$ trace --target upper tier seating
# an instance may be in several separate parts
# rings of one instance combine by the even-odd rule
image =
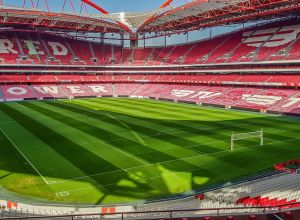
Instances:
[[[222,39],[217,38],[209,41],[204,41],[197,43],[196,44],[189,52],[186,56],[184,62],[185,63],[187,64],[202,63],[205,61],[206,57],[215,47],[215,46],[220,44],[221,40]]]
[[[146,60],[148,59],[153,49],[151,48],[136,48],[134,51],[133,57],[133,61],[132,64],[141,65],[145,65]]]
[[[15,33],[9,31],[1,34],[0,43],[0,63],[13,64],[50,64],[57,65],[61,64],[68,65],[159,65],[186,64],[211,64],[215,63],[252,62],[282,60],[296,60],[300,58],[300,25],[298,20],[281,21],[270,24],[265,24],[259,27],[252,27],[210,39],[200,41],[183,45],[170,46],[158,48],[123,48],[120,46],[106,44],[106,45],[54,35],[21,32]]]
[[[18,48],[17,37],[14,33],[9,32],[5,34],[2,31],[0,39],[0,63],[12,64],[16,64],[18,59],[19,59],[22,54],[19,47]]]

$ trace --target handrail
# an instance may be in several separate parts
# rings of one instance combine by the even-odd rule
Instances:
[[[300,202],[296,202],[294,203],[286,204],[270,206],[263,206],[241,207],[235,207],[227,208],[229,207],[219,208],[196,209],[167,210],[144,211],[123,212],[103,213],[91,213],[77,214],[55,215],[26,216],[22,217],[23,216],[13,217],[4,217],[0,218],[0,220],[9,220],[32,219],[37,219],[52,218],[75,217],[80,217],[97,216],[101,217],[106,216],[120,216],[121,214],[121,219],[126,219],[126,215],[132,215],[155,214],[159,213],[163,214],[168,214],[172,218],[174,213],[185,213],[190,212],[213,211],[217,211],[218,215],[222,216],[226,215],[226,213],[222,213],[222,215],[219,214],[219,211],[224,210],[222,211],[231,210],[241,210],[245,209],[249,210],[249,209],[253,210],[258,209],[262,211],[260,212],[253,212],[256,214],[264,214],[273,213],[277,211],[281,212],[284,210],[298,210],[300,209],[295,209],[287,208],[287,209],[284,207],[299,206],[300,206]],[[242,215],[250,212],[241,213],[240,212],[238,213]],[[270,211],[268,210],[271,209]],[[153,219],[155,218],[154,216]]]

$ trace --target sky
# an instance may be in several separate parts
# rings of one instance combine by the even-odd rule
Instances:
[[[91,0],[95,3],[99,5],[106,10],[110,12],[130,12],[147,11],[152,10],[158,8],[162,4],[163,4],[165,0]],[[48,0],[48,4],[52,11],[61,11],[63,4],[65,0]],[[4,0],[4,3],[8,5],[15,5],[22,6],[24,1],[26,6],[31,7],[31,0]],[[75,8],[77,12],[80,11],[81,5],[81,0],[72,0]],[[181,5],[186,2],[190,1],[192,0],[175,0],[172,4],[173,6],[177,6]],[[32,0],[36,6],[38,1],[39,1],[40,8],[45,8],[45,0]],[[66,11],[71,11],[70,0],[66,0],[67,2]],[[88,5],[90,13],[94,13],[97,11],[92,10]]]

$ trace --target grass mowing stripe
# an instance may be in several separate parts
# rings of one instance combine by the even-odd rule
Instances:
[[[234,122],[233,123],[229,121],[222,122],[222,123],[218,122],[213,121],[215,122],[212,123],[216,124],[216,122],[219,126],[218,127],[222,126],[223,123],[226,124],[228,125],[225,127],[230,127],[228,124],[234,124],[231,127],[234,126],[239,128],[238,129],[239,131],[253,131],[255,129],[259,129],[260,127],[261,126],[257,127],[257,126],[251,130],[250,130],[251,128],[251,122],[249,126],[249,123],[248,123]],[[260,120],[259,119],[258,117],[257,120],[252,120],[257,123],[252,123],[254,125],[258,124]],[[222,138],[222,140],[227,137],[220,137],[221,140]],[[214,132],[219,133],[215,131],[220,130],[219,129],[215,129],[217,130],[214,130]],[[245,127],[247,128],[243,129],[243,127]],[[235,127],[234,130],[237,130]],[[241,125],[243,126],[242,128]],[[208,135],[210,134],[205,134]],[[201,149],[200,151],[202,152]],[[272,118],[274,118],[273,116]],[[211,123],[210,121],[209,123]],[[278,133],[277,135],[279,135]],[[281,131],[282,133],[282,130]],[[229,137],[229,134],[228,135]]]
[[[243,123],[236,123],[238,122],[233,123],[233,126],[238,126],[240,129],[246,127],[248,130],[250,126],[251,128],[251,124],[259,125],[261,127],[269,126],[268,124],[259,118],[255,117],[255,118],[252,117],[248,119],[247,124]],[[120,99],[126,103],[130,103],[133,101],[131,100]],[[215,114],[213,118],[219,118]],[[226,121],[227,124],[232,124],[229,121]],[[151,105],[151,103],[149,107],[151,106],[156,107],[156,105]],[[223,117],[220,118],[226,118],[223,115],[225,114],[222,114]],[[210,116],[206,114],[205,116],[208,117]],[[289,126],[289,124],[285,125],[288,126]],[[195,119],[197,118],[195,115]],[[275,118],[277,117],[273,117],[271,118]],[[158,108],[153,108],[156,109]],[[177,115],[177,110],[176,113]],[[120,103],[119,101],[118,103]],[[262,117],[261,115],[260,117]],[[215,123],[214,121],[213,123]],[[258,127],[257,128],[258,130]]]
[[[50,129],[44,125],[34,120],[31,120],[30,124],[26,123],[27,122],[21,120],[19,123],[26,129],[32,132],[36,136],[45,142],[58,153],[62,155],[66,160],[68,160],[81,170],[86,174],[91,174],[95,172],[95,168],[100,168],[105,172],[115,170],[119,170],[119,168],[105,161],[88,151],[84,149],[79,145],[74,142],[70,141],[60,134]],[[24,112],[25,111],[20,112],[20,111],[5,104],[0,106],[2,110],[11,117],[18,121],[18,119],[29,118]],[[60,170],[64,172],[61,167],[57,174],[59,174]],[[55,139],[49,139],[49,137],[55,137]],[[78,159],[78,155],[80,155],[80,160]],[[59,147],[63,145],[65,147]]]
[[[129,125],[124,122],[120,120],[116,117],[113,116],[109,114],[107,114],[107,116],[112,118],[114,119],[123,126],[129,130],[130,130],[130,131],[136,138],[141,144],[146,145],[145,141],[142,138],[137,132],[132,129]]]
[[[128,164],[129,160],[128,159],[128,154],[124,154],[124,152],[122,152],[114,148],[113,148],[97,138],[92,137],[92,138],[86,137],[89,135],[86,133],[82,136],[84,139],[93,141],[96,140],[96,144],[94,147],[91,142],[87,143],[92,145],[93,146],[85,146],[81,145],[82,147],[92,153],[96,156],[102,158],[102,157],[106,159],[108,162],[108,156],[112,157],[113,156],[111,150],[115,151],[114,154],[122,159],[126,159]],[[48,112],[48,118],[49,117],[50,119],[52,124],[54,123],[55,125],[61,123],[59,119],[66,119],[64,116],[59,118],[53,118],[54,114],[50,112]],[[71,129],[70,135],[75,135],[75,134],[79,135],[80,132],[81,136],[83,132],[77,129],[76,130],[76,126],[72,127],[70,125],[69,130]],[[41,114],[40,112],[35,110],[35,109],[27,107],[22,102],[22,106],[20,103],[19,105],[24,108],[27,109],[27,108],[31,110],[30,112]],[[114,164],[116,164],[113,162],[117,162],[117,160],[110,160],[109,163]],[[62,134],[66,137],[70,134],[62,133],[64,132],[60,133]],[[135,157],[133,165],[134,163],[135,165],[137,161]],[[123,167],[119,165],[118,167],[119,169],[123,169]],[[81,143],[79,139],[77,139],[78,144],[79,143]],[[66,128],[67,128],[67,124],[64,124]],[[102,147],[106,146],[105,147],[107,148],[100,148]],[[55,123],[56,120],[59,123]],[[73,141],[71,138],[69,139]],[[86,145],[84,141],[83,143]],[[74,138],[72,139],[76,139],[77,138]],[[47,115],[47,114],[45,114],[43,115]],[[60,125],[56,126],[59,127],[59,126]],[[105,156],[105,157],[102,156],[106,155]],[[130,161],[133,162],[133,160]],[[125,163],[122,164],[125,165]],[[120,153],[118,154],[115,153]]]
[[[28,130],[26,129],[16,121],[15,122],[5,126],[1,126],[5,132],[14,142],[18,147],[23,152],[46,179],[49,182],[53,180],[52,176],[56,176],[57,171],[57,167],[50,165],[55,161],[59,161],[59,165],[66,170],[74,170],[75,176],[82,176],[83,173],[66,160],[59,154],[50,147],[43,141],[38,138]],[[0,109],[0,118],[13,120],[7,115],[2,111]],[[15,150],[17,155],[23,159],[18,158],[19,161],[24,160],[11,143],[10,146]],[[34,175],[36,175],[36,173],[30,166],[27,161],[24,161],[24,165],[28,164]],[[64,174],[64,178],[69,178],[73,176],[68,176],[69,172]],[[36,178],[40,179],[40,182],[44,182],[37,174]],[[27,171],[20,171],[20,173],[28,173],[29,168]],[[36,116],[37,120],[39,117],[37,114]],[[10,165],[9,171],[12,167]],[[0,160],[1,162],[6,160]],[[46,164],[50,164],[46,166]]]
[[[233,116],[229,117],[221,112],[217,111],[202,111],[203,107],[197,106],[197,108],[191,109],[190,109],[188,105],[187,108],[182,108],[182,106],[174,104],[173,102],[173,105],[167,105],[163,103],[159,102],[142,102],[138,105],[145,108],[165,110],[172,113],[175,112],[177,116],[179,112],[183,115],[189,116],[193,115],[193,119],[199,118],[201,119],[206,118],[213,114],[215,119],[216,118],[222,118],[222,120],[226,118],[233,118],[231,117]],[[122,97],[118,103],[121,103],[131,105],[135,102],[131,99],[124,99]],[[238,118],[244,118],[246,117],[236,113],[235,117]],[[109,102],[114,100],[107,99],[102,100],[105,101],[103,102],[107,101]],[[253,117],[255,116],[253,115],[252,115],[248,117]]]
[[[174,123],[173,127],[179,124],[182,127],[187,127],[196,129],[197,128],[202,124],[209,125],[213,124],[216,127],[222,125],[226,125],[229,127],[234,127],[240,130],[242,129],[246,131],[249,130],[242,127],[242,125],[245,126],[247,125],[248,127],[252,125],[242,123],[232,122],[226,120],[220,121],[206,121],[204,120],[208,117],[203,118],[203,120],[199,121],[189,119],[189,121],[185,120],[182,120],[185,118],[181,117],[176,117],[173,115],[174,120],[175,119],[181,119]],[[120,106],[120,109],[127,112],[133,111],[131,110],[127,110],[129,106],[118,104],[114,105],[113,104],[114,108],[112,108],[112,105],[107,104],[103,104],[103,102],[102,101],[96,102],[96,100],[92,101],[98,106],[100,111],[103,107],[108,110],[112,110],[117,109],[116,106]],[[145,110],[145,112],[151,112],[149,115],[151,118],[158,114],[160,115],[164,115],[163,111],[158,111],[149,109]],[[138,111],[138,116],[145,114],[143,113],[142,113]],[[164,119],[164,117],[162,118],[157,118],[160,119]],[[125,111],[124,109],[125,106]]]
[[[25,105],[13,103],[5,104],[29,117],[24,119],[20,114],[17,119],[18,123],[26,124],[26,128],[33,126],[28,131],[49,145],[57,144],[66,151],[62,155],[67,157],[61,161],[69,161],[69,154],[73,154],[73,141],[83,149],[93,151],[96,160],[104,159],[113,164],[116,168],[120,168],[120,158],[129,158],[101,144],[96,137],[88,133],[96,134],[101,131],[94,128],[98,127],[115,134],[103,138],[109,142],[114,141],[116,145],[128,144],[126,145],[136,144],[128,147],[138,148],[137,154],[150,154],[153,158],[157,155],[156,151],[151,154],[145,145],[151,145],[156,150],[181,156],[173,157],[173,161],[164,160],[164,158],[157,157],[157,163],[149,164],[135,163],[137,167],[128,160],[128,166],[122,166],[123,170],[117,169],[103,172],[105,164],[99,162],[97,167],[82,168],[80,175],[67,175],[76,178],[72,179],[65,178],[57,179],[55,184],[49,185],[50,188],[57,192],[69,191],[71,196],[63,198],[67,201],[89,201],[95,203],[103,203],[129,201],[140,199],[150,198],[198,189],[207,184],[222,183],[243,176],[271,168],[274,163],[300,156],[299,149],[300,140],[298,136],[300,129],[296,121],[292,121],[292,127],[289,127],[289,120],[280,120],[275,117],[220,109],[218,111],[196,106],[192,112],[189,106],[182,104],[166,103],[165,108],[163,103],[149,100],[149,104],[140,103],[139,100],[129,100],[111,99],[112,101],[93,99],[93,102],[83,99],[84,100],[60,101],[53,103],[34,102]],[[259,129],[264,128],[266,139],[266,145],[262,147],[254,147],[259,144],[258,140],[252,139],[237,142],[235,151],[229,151],[229,140],[231,132],[246,132]],[[73,172],[80,163],[71,161],[74,166],[69,166],[67,171],[64,166],[58,169],[57,177],[63,177],[64,173]],[[75,144],[75,154],[71,156],[81,160],[92,161],[76,149]],[[57,133],[44,134],[49,130],[34,126],[36,121]],[[71,146],[64,146],[70,142],[59,143],[62,139],[56,134],[61,135],[71,141]],[[18,187],[18,191],[24,193],[31,186],[26,186],[22,188]],[[202,153],[202,149],[208,151],[209,147],[215,148],[215,152]],[[159,113],[170,112],[174,115],[161,117]],[[139,111],[131,110],[129,105],[141,107]],[[9,136],[14,126],[12,122],[8,131]],[[43,115],[39,112],[42,107],[53,112],[43,110]],[[45,198],[53,200],[51,196],[45,194]],[[55,165],[59,167],[60,161],[55,161]],[[0,184],[6,184],[0,177]],[[193,155],[187,156],[189,152],[194,151]],[[18,129],[24,129],[16,123]],[[185,115],[190,115],[191,119],[186,118]],[[96,112],[90,109],[101,109]],[[40,107],[32,109],[32,105]],[[29,146],[31,140],[26,140]],[[35,192],[32,186],[30,192]],[[0,162],[0,176],[2,172]],[[43,166],[50,166],[46,162]],[[199,109],[199,115],[195,108]],[[2,120],[4,114],[0,114]],[[142,143],[139,137],[146,143]],[[50,150],[55,146],[49,146]],[[177,106],[172,109],[171,105]],[[136,132],[136,136],[131,132]],[[180,114],[176,115],[177,110]]]
[[[229,118],[232,119],[232,116],[230,117],[221,113],[212,113],[208,111],[203,112],[200,107],[199,107],[197,112],[193,112],[192,116],[191,118],[191,113],[188,108],[186,109],[182,108],[182,107],[178,109],[158,104],[155,101],[154,103],[140,104],[136,107],[135,108],[136,105],[129,99],[121,99],[119,100],[118,104],[132,108],[141,109],[151,109],[152,111],[159,112],[167,112],[167,116],[175,117],[176,119],[179,115],[180,117],[181,118],[192,119],[194,120],[208,118],[211,114],[215,114],[213,120],[218,119],[224,120]],[[101,100],[102,103],[113,103],[113,100],[105,99]],[[246,118],[241,116],[240,116],[236,116],[236,118]],[[90,101],[96,101],[98,100],[94,99]]]
[[[252,114],[244,112],[238,112],[230,111],[231,114],[228,117],[231,118],[234,113],[238,116],[234,118],[240,118],[242,114],[242,116],[249,115],[246,117],[249,117],[248,121],[254,123],[247,123],[243,124],[239,123],[240,126],[251,126],[251,124],[256,124],[262,126],[268,126],[268,123],[263,120],[259,119],[266,116],[261,114],[260,115],[256,114]],[[268,115],[268,119],[278,123],[282,122],[282,126],[287,126],[290,128],[291,123],[293,124],[294,122],[296,127],[297,126],[298,126],[297,122],[295,123],[295,122],[290,120],[290,123],[285,123],[288,121],[281,118]],[[163,106],[164,102],[155,101],[154,103],[148,100],[146,100],[148,104],[144,106],[147,107],[152,107],[157,110],[157,105],[161,104]],[[177,108],[182,110],[182,106],[183,104],[178,105],[177,103],[168,103],[172,106],[172,109]],[[135,100],[129,99],[120,99],[119,104],[122,100],[122,102],[129,103],[134,103]],[[220,112],[220,114],[214,114],[214,119],[218,115],[222,115],[222,119],[223,118],[227,117],[221,110],[216,109],[217,112]],[[210,115],[213,111],[212,112],[210,108],[210,111],[204,111],[206,112],[204,116],[205,117],[210,117],[212,115]],[[201,112],[199,113],[203,112],[201,110],[206,107],[197,107],[198,113]],[[183,112],[183,111],[178,110],[176,109],[176,113],[179,111],[179,112]],[[190,108],[187,108],[183,110],[187,113],[186,109]],[[197,115],[195,115],[195,118],[197,118]],[[111,100],[109,99],[104,99],[107,100]],[[204,114],[200,114],[200,116],[202,115]],[[140,102],[139,105],[141,105]]]
[[[122,115],[118,114],[112,114],[120,120],[129,125],[133,130],[138,131],[138,133],[143,133],[145,137],[152,137],[157,139],[160,138],[161,140],[165,139],[166,141],[171,142],[176,145],[183,143],[184,145],[189,144],[197,144],[197,143],[189,141],[188,139],[183,139],[180,137],[174,135],[166,134],[159,136],[161,137],[156,137],[158,131],[154,130],[155,126],[159,126],[159,123],[162,121],[156,120],[152,124],[148,124],[146,123],[150,120],[146,119],[145,118],[144,123],[140,120],[135,117],[131,116],[132,117],[124,117],[127,119],[123,119]],[[69,104],[68,106],[64,106],[64,108],[68,108],[70,110],[74,112],[82,111],[83,110],[89,112],[90,112],[89,117],[95,117],[93,118],[98,119],[106,121],[106,122],[115,123],[114,120],[112,122],[111,118],[105,118],[102,116],[108,116],[106,115],[111,113],[107,111],[103,112],[102,112],[86,109],[81,109],[83,108],[78,109],[78,107],[73,104]],[[139,123],[134,122],[138,119]]]
[[[136,112],[137,114],[141,114],[141,113],[148,116],[149,117],[154,117],[164,119],[168,118],[184,120],[182,119],[191,119],[190,115],[184,114],[173,114],[171,110],[170,112],[170,109],[165,110],[157,108],[146,108],[142,106],[120,102],[116,103],[114,101],[113,106],[123,108],[124,112],[130,113],[131,112]],[[94,102],[99,104],[102,105],[112,105],[112,102],[108,100],[90,100],[90,102]],[[161,114],[156,114],[159,113]]]
[[[109,140],[121,137],[117,134],[109,132],[93,125],[91,125],[78,119],[72,118],[58,112],[51,110],[45,106],[39,106],[35,104],[29,103],[22,103],[26,106],[45,115],[51,115],[53,119],[59,120],[62,118],[64,119],[64,123],[72,127],[80,127],[80,130],[88,134],[97,138],[103,143],[108,146],[125,154],[129,157],[131,157],[136,160],[145,164],[146,163],[151,162],[149,163],[155,162],[157,158],[164,159],[162,158],[169,159],[174,158],[147,146],[142,145],[139,143],[125,138],[122,142],[109,143]],[[152,157],[156,154],[156,158]],[[109,116],[104,116],[107,117]]]
[[[179,160],[183,160],[192,159],[200,157],[205,157],[213,155],[221,154],[226,153],[229,151],[234,152],[248,150],[249,148],[250,147],[242,147],[244,148],[240,148],[232,150],[226,150],[214,153],[202,155],[199,155],[195,157],[184,158],[176,160],[161,162],[163,163],[157,163],[157,165],[161,165],[174,162]],[[292,141],[299,140],[300,138],[294,138],[296,139],[292,139],[284,141],[275,141],[271,143],[265,144],[267,145],[271,145],[283,142],[287,142]],[[150,177],[140,179],[143,180],[149,180],[154,179],[161,178],[161,176],[152,176]],[[199,168],[190,169],[183,171],[186,172],[193,172],[201,170],[203,168],[197,167]],[[148,166],[152,166],[156,164],[151,164],[153,165],[147,165],[129,168],[127,169],[128,171],[131,170]],[[72,191],[77,191],[86,190],[90,188],[91,187],[86,187],[88,188],[81,188],[73,190],[69,190]],[[255,145],[250,148],[260,147],[262,147],[259,145]],[[104,185],[104,187],[112,185],[115,185],[113,184],[106,184],[108,185]],[[166,174],[169,175],[174,175],[172,174]]]
[[[38,170],[25,155],[18,147],[10,138],[3,130],[3,129],[0,128],[1,133],[5,134],[4,135],[10,142],[15,148],[22,156],[30,165],[42,179],[47,185],[48,183],[48,182]]]
[[[182,138],[179,136],[167,134],[164,134],[159,136],[160,139],[178,146],[182,147],[192,145],[199,145],[199,142],[197,142]],[[152,129],[149,127],[142,126],[135,123],[135,117],[131,117],[130,120],[124,120],[120,118],[120,120],[121,120],[128,124],[132,128],[140,133],[144,133],[146,135],[150,135],[154,133]],[[205,146],[202,151],[206,153],[209,152],[213,152],[218,151],[218,148],[216,148],[209,146]],[[151,122],[156,121],[153,123],[157,124],[162,123],[164,123],[159,120],[151,119],[145,119],[146,122],[150,120]],[[92,117],[99,117],[98,113],[93,111],[89,116]],[[195,133],[191,131],[187,133],[190,133],[194,135],[200,135],[197,133]],[[102,116],[100,120],[103,120]],[[155,134],[154,136],[151,137],[155,137]]]
[[[260,123],[264,121],[257,118],[250,118],[246,121],[250,122],[246,124],[238,122],[233,122],[233,125],[239,126],[239,128],[247,127],[246,128],[248,129],[243,129],[241,130],[249,131],[252,124],[252,126],[257,124],[260,126],[257,126],[252,130],[257,129],[262,127],[266,128],[264,129],[266,134],[268,133],[266,127],[269,124],[265,123]],[[181,129],[181,131],[176,131],[176,127],[175,129],[174,126],[167,125],[173,128],[165,129],[166,130],[175,130],[175,132],[170,132],[172,134],[176,134],[185,133],[190,131],[205,130],[211,130],[209,129],[196,128],[194,129]],[[284,128],[289,125],[289,123],[285,126],[285,124],[281,125],[276,128],[272,125],[269,130],[277,130],[281,132],[285,129]],[[222,125],[221,129],[222,128],[231,127],[227,124],[232,124],[232,122],[226,121],[226,124],[228,125]],[[268,119],[272,120],[275,118],[277,119],[277,117],[270,117],[268,115]],[[95,113],[95,110],[92,110],[92,112],[89,108],[87,111]],[[127,117],[118,115],[119,118]],[[216,127],[212,127],[212,130],[215,130]],[[157,133],[162,133],[165,131],[161,131]],[[294,126],[292,127],[299,128],[299,125],[298,127]],[[97,113],[100,114],[99,110]],[[145,119],[144,121],[148,120],[149,119]],[[277,121],[277,123],[280,123],[280,119],[279,122]],[[198,107],[199,109],[202,107]],[[138,123],[142,123],[141,121]],[[265,114],[264,117],[266,117]],[[217,126],[220,127],[220,125]],[[279,127],[281,128],[279,129],[278,127]],[[169,132],[165,132],[168,133],[170,133]],[[277,134],[276,134],[277,136],[279,135]],[[297,130],[296,128],[295,131]],[[152,135],[147,135],[150,136]]]
[[[144,141],[149,139],[149,141],[151,140],[152,142],[156,140],[160,139],[162,143],[159,145],[166,146],[166,141],[162,142],[162,140],[166,138],[165,137],[169,140],[168,136],[172,135],[172,138],[174,138],[174,134],[186,133],[185,138],[189,132],[197,130],[206,130],[204,129],[188,129],[190,130],[172,132],[164,134],[164,132],[157,131],[155,134],[144,134],[139,136],[143,137]],[[148,120],[148,119],[143,120],[143,121],[134,117],[130,117],[121,115],[119,114],[113,113],[114,116],[125,123],[130,125],[132,128],[132,124],[140,126],[140,125],[144,125],[145,128],[145,125],[148,129],[150,127],[152,128],[161,127],[160,124],[154,123],[149,124]],[[60,107],[62,105],[66,107],[71,111],[76,112],[84,110],[84,111],[89,112],[90,112],[89,116],[92,117],[98,118],[99,115],[105,115],[112,114],[111,112],[107,112],[92,110],[90,108],[86,108],[82,106],[81,107],[73,103],[60,103]],[[111,141],[109,143],[121,141],[124,139],[119,139]],[[140,134],[141,129],[140,127],[136,127],[138,128],[132,130],[138,130]],[[171,145],[173,151],[177,151],[177,147],[175,148]],[[172,128],[167,128],[169,129],[165,129],[165,130],[169,130]],[[105,119],[101,118],[102,122]],[[176,140],[178,137],[175,136]],[[177,130],[173,128],[172,130]],[[198,144],[193,144],[196,145],[200,145]],[[180,143],[176,142],[176,144]],[[147,124],[144,123],[148,122]]]
[[[133,118],[133,117],[128,120],[130,121],[126,121],[120,120],[119,116],[118,119],[118,121],[124,123],[126,123],[127,126],[130,126],[131,129],[135,131],[140,131],[140,132],[137,133],[140,133],[142,131],[140,130],[144,130],[143,127],[132,128],[133,126],[131,122],[135,121],[136,119],[137,118]],[[155,139],[153,138],[151,139],[152,141],[156,141],[159,139],[157,139],[159,137],[155,137],[157,135],[148,135],[148,136],[144,133],[143,137],[147,137],[148,140],[149,138],[149,142],[151,137],[153,137],[157,138]],[[165,143],[161,140],[159,140],[162,143],[156,143],[159,144],[162,146],[163,146],[167,143]],[[175,136],[171,136],[167,139],[169,142],[170,138],[174,138],[178,139],[179,138]],[[164,148],[156,148],[158,147],[154,148],[160,150]],[[176,148],[175,148],[171,150],[173,150],[174,151],[178,149]],[[110,115],[107,113],[105,113],[105,115]],[[69,109],[74,111],[74,107],[73,109]],[[185,156],[183,153],[182,156]],[[75,110],[77,108],[76,106]],[[103,120],[103,118],[100,119]],[[186,142],[185,140],[184,144]],[[184,149],[182,148],[181,148],[182,150]],[[97,115],[99,116],[98,113]],[[163,149],[162,151],[164,152]],[[159,138],[161,138],[160,136]]]
[[[211,131],[207,130],[201,130],[201,134],[200,132],[199,134],[200,130],[195,128],[192,129],[183,125],[182,124],[183,121],[178,121],[178,122],[173,120],[171,121],[165,122],[165,120],[159,120],[159,124],[160,123],[164,123],[164,124],[168,123],[172,123],[173,127],[174,127],[184,132],[189,131],[188,133],[195,134],[193,135],[200,136],[206,136],[206,138],[210,138],[210,134],[215,134],[214,138],[210,140],[213,141],[216,139],[222,140],[227,139],[229,139],[229,137],[231,133],[228,129],[224,129],[222,130],[226,133],[222,135],[221,129],[218,129],[218,125],[222,127],[220,128],[225,128],[224,125],[227,124],[226,128],[227,127],[231,127],[235,130],[244,131],[249,131],[249,128],[244,128],[234,124],[235,125],[228,125],[229,122],[226,121],[222,122],[211,122],[201,121],[202,124],[211,124],[216,125],[215,130]],[[147,118],[143,120],[146,121],[151,121],[155,120],[158,121],[157,119],[151,119]],[[206,152],[208,151],[206,150],[211,148],[209,146],[205,146],[205,149],[200,151],[204,151]],[[108,110],[113,108],[116,109],[116,108],[109,105]],[[197,145],[195,144],[187,144],[190,145]],[[103,103],[101,107],[103,110]],[[169,127],[172,127],[170,124]],[[194,131],[198,131],[199,132],[194,132]],[[219,132],[216,131],[220,130],[219,131]],[[183,135],[186,136],[186,135],[187,134]]]
[[[198,130],[201,125],[201,123],[205,123],[206,125],[209,124],[203,121],[199,122],[186,121],[182,120],[177,120],[177,118],[163,119],[153,117],[149,118],[145,118],[142,120],[150,122],[155,122],[159,121],[159,124],[162,124],[168,127],[169,128],[175,128],[183,131],[190,130]],[[117,109],[121,109],[125,111],[123,107],[118,107],[114,105],[113,106],[111,105],[100,103],[102,102],[97,103],[95,102],[94,106],[100,108],[97,110],[101,111],[105,110],[107,111],[111,111]],[[140,114],[134,117],[139,117],[139,118],[144,114],[141,112],[139,112]],[[121,115],[123,113],[119,112],[115,112],[115,114],[117,114]],[[81,105],[84,105],[84,103],[80,102]],[[209,126],[205,126],[205,130],[207,127]],[[153,114],[150,115],[153,116]]]

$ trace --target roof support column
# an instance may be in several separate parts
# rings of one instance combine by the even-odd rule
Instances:
[[[130,47],[131,49],[139,47],[138,46],[138,35],[135,33],[134,33],[130,35]]]

